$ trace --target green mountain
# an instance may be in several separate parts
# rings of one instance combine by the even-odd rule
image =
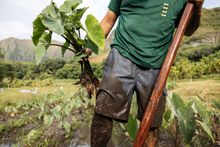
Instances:
[[[31,40],[25,39],[8,38],[0,41],[0,48],[2,53],[3,51],[4,55],[4,60],[9,61],[21,61],[30,62],[35,61],[34,50],[34,46]],[[50,47],[49,47],[45,56],[44,55],[44,59],[53,58],[60,58],[62,57],[60,49],[61,48],[56,46],[52,46]],[[72,57],[74,55],[70,52],[67,52],[64,57],[65,58],[67,59]],[[62,44],[56,41],[52,41],[57,44]]]

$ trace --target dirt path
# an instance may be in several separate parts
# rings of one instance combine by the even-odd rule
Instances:
[[[206,100],[213,99],[219,100],[220,98],[220,80],[189,80],[187,81],[183,81],[177,82],[177,86],[172,90],[169,92],[173,92],[179,94],[182,98],[187,99],[188,99],[193,96],[199,96],[204,99]]]

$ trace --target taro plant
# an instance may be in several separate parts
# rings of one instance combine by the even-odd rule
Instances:
[[[167,103],[168,105],[164,114],[163,123],[163,128],[167,128],[168,132],[173,136],[174,141],[174,145],[178,147],[179,145],[180,147],[183,142],[186,146],[211,146],[217,144],[218,140],[215,136],[215,135],[217,131],[213,130],[213,127],[216,126],[216,122],[212,120],[214,116],[218,118],[220,116],[216,113],[215,113],[208,108],[207,107],[200,97],[194,97],[188,102],[184,102],[178,95],[174,94],[173,94],[167,98]]]
[[[40,101],[38,101],[38,104],[40,111],[38,115],[38,119],[43,121],[45,127],[47,128],[51,126],[52,124],[58,128],[60,129],[62,128],[63,129],[69,134],[74,127],[75,126],[79,126],[83,124],[82,121],[79,121],[83,115],[87,115],[86,114],[78,115],[76,115],[78,110],[80,112],[85,109],[92,105],[92,101],[90,99],[86,98],[86,94],[85,89],[81,88],[80,90],[75,93],[66,94],[63,92],[58,92],[54,94],[51,94],[45,95],[44,99]],[[70,118],[72,121],[74,117],[75,122],[71,121],[70,122]],[[73,117],[71,119],[70,115],[71,116]]]
[[[83,2],[80,0],[65,0],[63,4],[59,8],[52,0],[50,5],[49,5],[44,9],[42,11],[33,22],[33,31],[32,40],[35,46],[35,57],[38,64],[41,62],[42,58],[45,54],[49,46],[53,45],[54,46],[59,46],[63,57],[67,50],[72,52],[81,59],[79,63],[81,64],[81,70],[80,81],[79,83],[86,87],[90,95],[93,92],[94,88],[98,86],[98,79],[94,75],[86,54],[86,48],[90,48],[94,53],[98,54],[98,50],[104,48],[104,43],[105,39],[104,37],[104,33],[97,19],[92,15],[87,15],[85,22],[85,27],[81,24],[81,19],[83,15],[88,8],[89,7],[77,8]],[[59,35],[64,38],[65,42],[62,44],[56,44],[52,43],[52,35],[55,33]]]

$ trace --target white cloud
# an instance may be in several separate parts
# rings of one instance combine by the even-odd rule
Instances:
[[[15,21],[9,21],[7,22],[0,22],[0,26],[1,30],[0,31],[1,35],[0,36],[0,40],[6,38],[11,37],[26,38],[30,38],[32,30],[32,27],[31,26],[21,22]]]

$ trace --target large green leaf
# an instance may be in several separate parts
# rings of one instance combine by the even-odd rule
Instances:
[[[43,10],[42,15],[42,21],[43,25],[49,29],[50,30],[57,33],[57,34],[62,35],[64,34],[64,21],[59,11],[55,5],[56,4],[52,3],[50,5]]]
[[[82,0],[65,0],[65,2],[61,5],[59,10],[61,11],[59,12],[70,13],[81,3],[82,3]]]
[[[67,40],[62,46],[61,50],[62,56],[63,58],[67,49],[70,45],[70,44]]]
[[[177,112],[178,124],[182,135],[183,135],[185,143],[189,144],[191,141],[194,135],[195,135],[196,123],[192,108],[191,109],[191,104],[189,104],[184,108],[186,109],[178,109]]]
[[[168,99],[168,103],[171,109],[176,116],[177,114],[177,110],[182,108],[183,109],[184,109],[185,103],[183,101],[177,94],[173,93],[171,97],[171,98]]]
[[[194,97],[192,101],[193,101],[193,103],[192,107],[194,111],[194,113],[195,113],[201,117],[203,122],[210,127],[211,127],[211,123],[210,118],[211,113],[204,104],[205,103],[201,101],[198,97]]]
[[[60,105],[58,105],[51,110],[54,116],[59,120],[61,120],[62,116],[61,112],[62,114],[61,109],[62,109]]]
[[[126,126],[126,128],[131,139],[134,140],[135,139],[138,128],[138,126],[137,119],[135,118],[131,115],[130,114],[128,122]]]
[[[40,38],[44,32],[45,32],[46,28],[43,24],[41,18],[41,17],[39,14],[38,17],[34,20],[33,25],[33,31],[32,40],[35,46],[38,44]]]
[[[88,56],[85,52],[81,52],[79,53],[74,56],[73,57],[74,62],[75,61],[79,61],[83,58],[89,57]]]
[[[68,16],[66,21],[65,23],[65,27],[69,28],[68,29],[73,31],[73,29],[79,29],[77,30],[82,29],[85,31],[86,31],[86,30],[83,25],[82,25],[80,21],[83,15],[88,8],[89,7],[84,7],[86,8],[78,9],[77,8],[76,12]]]
[[[69,16],[69,21],[73,23],[80,21],[80,20],[85,12],[88,8],[89,7],[83,7],[85,8],[77,9],[75,13]]]
[[[79,20],[78,23],[77,21],[75,25],[77,30],[78,28],[79,30],[79,28],[85,31],[86,33],[86,29],[85,28]]]
[[[45,54],[46,53],[46,49],[44,45],[43,44],[39,44],[41,45],[37,45],[34,49],[35,53],[35,60],[37,61],[37,65],[39,65],[39,63],[40,63],[42,58]]]
[[[72,111],[73,107],[70,103],[69,101],[68,104],[64,106],[63,110],[65,114],[65,115],[69,116],[70,112]]]
[[[53,122],[54,118],[54,116],[49,115],[45,114],[44,117],[44,123],[46,126],[50,126]]]
[[[35,59],[37,62],[37,64],[39,64],[42,58],[45,54],[47,49],[49,46],[51,42],[51,40],[52,32],[44,32],[41,37],[40,36],[39,42],[37,46],[36,45],[34,49],[35,53]]]
[[[98,54],[98,49],[99,49],[97,45],[94,43],[93,43],[89,38],[84,40],[85,42],[85,47],[88,48],[92,49],[92,51],[96,54]]]
[[[26,140],[30,142],[35,140],[39,138],[42,134],[42,130],[40,129],[32,129],[28,134],[26,139],[28,139]]]
[[[87,15],[86,21],[85,22],[87,29],[88,33],[87,31],[88,35],[87,33],[89,39],[95,44],[97,45],[99,49],[103,49],[104,47],[105,39],[104,32],[100,25],[99,24],[98,20],[92,15]]]
[[[174,113],[171,112],[173,111],[169,110],[171,109],[167,107],[167,108],[164,113],[163,118],[162,127],[165,128],[169,127],[172,122],[173,122],[174,118]]]
[[[219,111],[220,111],[220,101],[216,100],[211,100],[212,102],[212,106]]]
[[[174,94],[173,94],[171,99],[170,100],[170,106],[172,109],[178,120],[178,125],[181,133],[184,139],[185,143],[189,144],[190,143],[192,139],[195,134],[196,124],[194,113],[192,107],[192,103],[187,103],[189,104],[184,103],[184,102],[178,95]]]
[[[71,129],[71,125],[69,123],[65,121],[63,124],[63,126],[67,133],[70,133]]]
[[[215,140],[214,137],[213,137],[211,129],[204,123],[198,120],[196,121],[207,134],[214,144]]]

